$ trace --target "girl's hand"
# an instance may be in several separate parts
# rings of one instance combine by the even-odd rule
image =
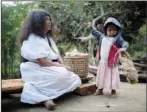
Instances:
[[[118,49],[118,50],[115,55],[114,57],[114,61],[115,59],[117,54],[119,54],[119,59],[121,56],[121,54],[119,53],[126,51],[126,49],[125,48],[122,48]]]
[[[118,49],[117,53],[123,52],[126,51],[125,48],[122,48]]]
[[[78,39],[82,42],[87,41],[93,39],[93,35],[90,33],[88,36],[84,37],[79,37]]]

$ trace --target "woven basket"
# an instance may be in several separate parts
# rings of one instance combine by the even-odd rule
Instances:
[[[64,59],[64,64],[71,67],[71,71],[77,74],[77,76],[78,74],[80,78],[84,78],[87,77],[88,73],[88,54],[84,54],[86,55],[82,55],[70,56],[66,57],[68,56],[64,57],[63,61]]]
[[[122,74],[126,76],[128,83],[129,81],[132,85],[133,84],[138,82],[138,74],[136,69],[131,58],[131,57],[128,52],[125,51],[121,53],[120,56],[120,61],[121,65],[119,65],[119,70],[120,74]]]

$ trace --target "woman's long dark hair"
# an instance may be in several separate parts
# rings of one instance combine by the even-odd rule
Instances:
[[[24,22],[24,24],[22,26],[20,33],[20,42],[22,46],[23,41],[28,39],[29,34],[32,33],[33,33],[43,38],[44,38],[45,35],[43,31],[44,30],[45,18],[47,16],[49,16],[51,18],[48,12],[44,10],[40,9],[38,10],[34,10],[32,11]],[[48,34],[52,31],[48,31],[47,35]]]

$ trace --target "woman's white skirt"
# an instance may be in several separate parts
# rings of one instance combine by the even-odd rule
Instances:
[[[21,102],[32,104],[35,104],[40,103],[47,100],[56,98],[68,92],[72,91],[81,85],[81,80],[78,75],[74,73],[67,70],[66,68],[62,67],[53,66],[49,67],[42,67],[37,64],[38,63],[28,62],[24,62],[26,63],[21,63],[20,67],[21,73],[22,78],[25,83],[24,86],[21,96]]]

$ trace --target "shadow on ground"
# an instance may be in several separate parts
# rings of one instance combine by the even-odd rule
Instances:
[[[4,112],[21,112],[18,110],[26,109],[26,110],[38,108],[45,108],[43,104],[41,104],[43,103],[34,105],[22,103],[20,101],[20,96],[22,95],[18,94],[10,94],[12,95],[7,94],[3,95],[2,93],[2,102],[1,100],[2,107],[1,111]],[[78,96],[72,93],[69,93],[65,94],[61,96],[54,100],[54,102],[58,104],[58,105],[62,104],[63,99],[64,101],[65,102],[71,100],[73,96],[76,97],[81,97],[79,96]]]

